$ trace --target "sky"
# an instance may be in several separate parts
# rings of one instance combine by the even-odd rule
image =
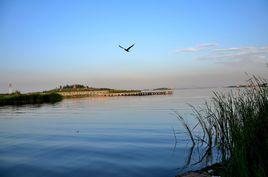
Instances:
[[[223,1],[207,0],[135,0],[131,1],[119,0],[48,0],[44,1],[32,0],[0,0],[0,93],[8,92],[8,84],[12,83],[14,89],[24,92],[46,90],[67,84],[83,84],[95,87],[105,87],[127,89],[137,89],[163,87],[181,88],[190,87],[216,87],[244,83],[253,74],[263,77],[268,79],[268,68],[266,64],[268,60],[268,0],[227,0]],[[127,47],[135,43],[129,54],[117,46],[121,45]]]

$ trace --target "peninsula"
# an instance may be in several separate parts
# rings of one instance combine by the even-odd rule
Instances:
[[[106,88],[96,88],[82,85],[78,84],[70,85],[61,86],[57,88],[50,90],[41,92],[27,93],[21,93],[18,91],[8,94],[0,94],[0,106],[9,105],[16,105],[31,104],[54,103],[61,101],[64,98],[71,98],[92,97],[104,97],[127,96],[139,96],[162,95],[169,95],[173,93],[172,89],[167,88],[163,89],[163,88],[159,89],[147,90],[122,90]]]
[[[60,87],[53,90],[48,91],[51,92],[55,92],[66,98],[85,97],[92,97],[101,96],[105,97],[124,96],[140,96],[159,95],[168,95],[173,93],[172,89],[167,88],[165,89],[142,90],[121,90],[106,88],[95,88],[77,84],[76,85],[72,85],[60,86]]]

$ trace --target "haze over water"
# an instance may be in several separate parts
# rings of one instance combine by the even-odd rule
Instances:
[[[105,177],[110,176],[127,177],[171,177],[175,175],[179,172],[178,168],[184,165],[190,143],[184,129],[175,116],[171,114],[173,109],[177,110],[191,122],[189,114],[191,112],[187,103],[195,105],[199,105],[209,98],[213,90],[203,89],[191,89],[187,90],[176,90],[173,95],[161,96],[92,98],[70,99],[66,99],[61,102],[54,105],[29,106],[13,107],[0,107],[0,177],[28,177],[32,176],[37,177],[49,176],[51,177],[70,176],[85,177],[83,176]],[[174,145],[173,126],[178,132],[178,142],[174,151]]]

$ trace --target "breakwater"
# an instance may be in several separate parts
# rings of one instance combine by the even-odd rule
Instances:
[[[173,91],[171,90],[162,90],[160,91],[146,91],[128,92],[124,92],[112,93],[108,91],[75,91],[59,92],[57,93],[61,95],[64,97],[94,97],[98,96],[107,97],[126,96],[142,96],[159,95],[168,95],[173,93]]]

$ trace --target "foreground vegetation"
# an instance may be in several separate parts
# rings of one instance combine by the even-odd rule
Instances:
[[[33,104],[50,103],[54,103],[62,100],[63,98],[62,96],[56,93],[36,93],[22,94],[18,92],[11,94],[1,94],[0,97],[0,106],[7,105],[14,105]]]
[[[219,93],[215,93],[211,104],[206,103],[205,109],[199,109],[192,107],[195,114],[195,117],[198,123],[193,127],[189,126],[186,122],[183,117],[177,114],[178,118],[182,121],[191,139],[194,146],[201,147],[199,146],[205,147],[199,162],[200,162],[206,159],[212,154],[212,150],[216,148],[219,154],[220,160],[224,167],[221,171],[219,175],[227,177],[263,177],[268,176],[268,152],[267,154],[268,146],[268,88],[263,86],[264,80],[255,77],[249,81],[255,87],[249,87],[238,90],[234,90],[227,94]]]

